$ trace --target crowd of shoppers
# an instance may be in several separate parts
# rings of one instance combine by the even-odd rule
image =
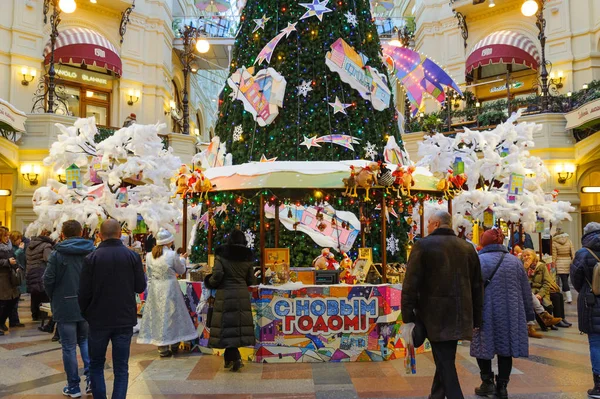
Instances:
[[[402,313],[404,323],[421,323],[431,344],[436,369],[430,399],[459,399],[464,398],[455,365],[458,340],[471,340],[470,351],[480,369],[481,385],[474,390],[477,395],[507,398],[513,358],[527,357],[529,353],[528,336],[532,337],[532,324],[536,314],[541,327],[569,327],[563,304],[572,300],[569,277],[577,293],[578,328],[588,336],[594,384],[588,392],[590,398],[600,398],[600,296],[594,293],[596,268],[600,268],[600,223],[592,222],[585,226],[581,249],[575,253],[567,234],[558,230],[551,245],[560,285],[533,249],[520,247],[517,241],[512,242],[512,251],[505,246],[505,237],[500,229],[489,229],[480,236],[478,249],[472,242],[458,238],[452,228],[452,216],[440,210],[429,219],[427,229],[429,235],[416,243],[410,255],[402,292]],[[46,231],[27,242],[20,233],[0,228],[0,336],[8,329],[4,324],[17,308],[23,280],[32,297],[32,318],[39,318],[39,303],[50,300],[54,319],[60,332],[64,366],[68,382],[62,394],[72,397],[81,397],[76,348],[79,347],[86,380],[86,393],[92,393],[95,398],[107,398],[104,374],[107,347],[111,342],[114,374],[113,399],[127,396],[129,351],[134,327],[137,323],[136,295],[146,290],[146,277],[140,256],[122,243],[120,223],[112,219],[102,224],[99,234],[101,241],[96,249],[92,240],[82,238],[82,227],[76,220],[63,223],[59,243],[54,243]],[[237,372],[243,366],[239,347],[255,345],[255,335],[247,286],[255,283],[252,264],[253,256],[242,231],[234,230],[229,234],[226,244],[217,248],[213,272],[205,280],[205,286],[216,291],[209,342],[210,347],[225,349],[225,367]],[[144,243],[154,245],[146,257],[148,283],[147,302],[137,343],[157,345],[161,357],[175,354],[179,342],[195,339],[197,335],[176,278],[185,272],[185,254],[173,251],[174,236],[166,230],[161,230]],[[492,361],[497,358],[497,376],[492,370]],[[10,328],[20,326],[9,319]]]

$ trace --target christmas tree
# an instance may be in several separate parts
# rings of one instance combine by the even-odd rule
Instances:
[[[368,0],[314,0],[310,3],[262,0],[247,3],[241,13],[241,23],[234,45],[229,77],[219,100],[219,114],[215,132],[224,150],[219,154],[230,153],[234,165],[260,160],[295,161],[336,161],[379,158],[391,137],[403,149],[391,84],[383,61],[381,45]],[[375,202],[363,204],[357,199],[342,197],[340,191],[307,191],[302,193],[274,189],[261,191],[216,192],[210,196],[209,206],[221,211],[206,213],[194,235],[191,260],[197,262],[206,260],[208,252],[221,243],[228,232],[235,226],[247,232],[248,237],[257,237],[259,228],[259,196],[265,197],[267,205],[286,204],[320,208],[326,215],[328,209],[351,212],[361,221],[363,235],[357,240],[349,255],[356,257],[358,246],[372,247],[376,262],[381,259],[380,203],[380,195]],[[278,247],[291,248],[291,266],[308,266],[322,248],[302,232],[282,227],[279,231]],[[388,204],[388,242],[394,243],[388,254],[388,261],[404,261],[407,225],[402,214],[404,207],[414,200],[407,198]],[[274,247],[274,227],[272,221],[266,225],[267,232],[266,247]],[[214,238],[210,249],[207,238],[207,228],[214,229]],[[291,219],[296,212],[285,207]]]
[[[379,81],[379,73],[390,92],[386,68],[382,61],[382,50],[376,27],[370,11],[370,3],[366,0],[324,1],[309,3],[264,0],[247,3],[241,15],[241,25],[235,41],[230,69],[231,75],[222,93],[215,132],[227,146],[235,164],[259,160],[262,155],[279,160],[331,161],[366,158],[365,150],[368,141],[381,153],[388,136],[394,136],[398,143],[402,143],[398,127],[395,105],[391,95],[384,106],[377,104],[378,110],[374,108],[375,92],[364,93],[366,100],[349,84],[341,80],[339,73],[332,71],[327,54],[337,55],[332,47],[340,38],[356,51],[352,54],[346,47],[347,55],[359,56],[358,63],[364,63],[365,70],[354,72],[358,78]],[[240,77],[238,72],[242,67],[249,68],[254,67],[254,76],[272,71],[285,79],[285,92],[276,117],[265,127],[245,109],[243,101],[238,100],[240,88],[252,74]],[[357,138],[352,148],[329,143],[316,147],[303,146],[304,139],[338,134]],[[262,80],[258,84],[260,90],[269,91],[269,83]],[[242,135],[234,137],[237,126],[241,126]]]

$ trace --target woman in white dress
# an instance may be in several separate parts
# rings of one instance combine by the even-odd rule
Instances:
[[[185,274],[185,265],[181,263],[179,256],[170,248],[175,238],[169,231],[161,229],[156,238],[156,246],[146,256],[146,264],[148,280],[148,292],[137,343],[144,344],[150,344],[158,346],[160,357],[170,357],[180,342],[195,340],[198,335],[186,306],[183,294],[175,274]]]

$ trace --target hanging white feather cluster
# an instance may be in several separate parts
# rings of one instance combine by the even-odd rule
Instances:
[[[27,236],[39,234],[43,229],[54,230],[57,236],[64,221],[74,219],[87,226],[91,231],[95,230],[101,221],[109,217],[118,220],[130,229],[135,229],[138,219],[138,214],[142,216],[147,226],[153,231],[158,231],[162,227],[175,233],[175,226],[181,219],[181,203],[173,200],[175,186],[171,184],[171,179],[181,164],[181,160],[172,154],[172,149],[165,150],[158,132],[166,125],[140,125],[136,124],[117,130],[113,135],[98,143],[94,143],[94,136],[98,133],[95,123],[95,117],[76,120],[73,126],[56,125],[61,132],[50,148],[50,155],[44,159],[44,164],[57,170],[61,168],[65,169],[74,164],[81,168],[89,165],[92,157],[102,157],[101,166],[97,173],[104,183],[91,186],[89,170],[82,178],[82,187],[70,190],[66,185],[53,180],[48,180],[47,186],[37,189],[33,196],[34,211],[39,218],[27,228]],[[119,188],[124,181],[134,181],[136,185],[127,189],[127,193],[119,192]]]
[[[467,129],[453,138],[438,134],[426,138],[419,148],[419,154],[422,158],[417,165],[428,166],[431,172],[442,179],[448,171],[453,169],[455,160],[459,156],[464,163],[468,189],[456,195],[454,199],[454,212],[463,216],[468,215],[481,220],[486,209],[492,209],[496,217],[509,221],[523,223],[526,230],[533,231],[537,217],[543,218],[554,223],[566,219],[571,220],[569,213],[575,209],[567,202],[554,202],[547,197],[542,188],[542,184],[551,176],[541,159],[530,154],[529,149],[534,147],[533,134],[542,129],[541,125],[526,122],[515,123],[520,116],[520,112],[512,115],[505,123],[498,125],[495,129],[481,132]],[[511,174],[525,175],[523,192],[515,197],[515,202],[509,203],[507,196]]]

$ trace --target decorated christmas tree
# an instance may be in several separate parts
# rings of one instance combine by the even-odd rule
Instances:
[[[212,148],[201,161],[204,168],[230,163],[236,165],[261,161],[303,161],[296,164],[297,177],[314,161],[384,160],[385,145],[394,143],[399,155],[403,150],[396,108],[379,38],[368,0],[313,1],[309,3],[262,0],[247,3],[241,12],[241,24],[234,44],[229,76],[219,99],[219,114]],[[388,202],[386,207],[387,237],[382,237],[380,224],[382,190],[372,202],[363,203],[362,198],[343,197],[340,190],[321,190],[317,186],[303,192],[282,189],[218,191],[210,194],[209,201],[197,202],[204,205],[190,247],[193,261],[204,261],[232,228],[238,227],[257,243],[260,226],[260,196],[266,201],[266,247],[276,246],[291,249],[291,266],[308,266],[324,246],[320,234],[333,230],[339,244],[340,230],[353,238],[352,249],[337,244],[331,247],[339,254],[342,250],[355,257],[360,246],[373,248],[374,261],[381,261],[382,238],[388,243],[388,261],[404,261],[408,227],[402,214],[414,199],[408,197]],[[303,230],[297,215],[304,211],[313,212],[319,221],[312,235]],[[281,228],[275,225],[271,211],[276,206],[280,207]],[[393,171],[403,158],[397,155],[388,167]],[[208,229],[212,229],[213,236],[208,240]],[[351,173],[350,165],[346,165],[347,174]]]
[[[233,49],[230,76],[222,93],[215,132],[227,146],[235,164],[259,160],[263,154],[269,159],[311,161],[331,161],[366,158],[370,155],[365,153],[368,143],[381,153],[388,136],[393,136],[401,143],[396,112],[377,30],[367,0],[319,1],[308,3],[263,0],[247,3],[241,14],[241,24]]]

